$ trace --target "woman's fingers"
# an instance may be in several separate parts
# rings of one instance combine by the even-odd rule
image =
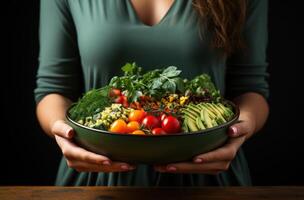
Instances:
[[[236,154],[238,149],[238,144],[236,147],[236,144],[229,142],[224,146],[220,148],[210,152],[196,156],[193,160],[194,163],[205,163],[221,161],[230,161],[234,158]]]
[[[162,172],[183,173],[199,173],[212,174],[216,174],[220,172],[228,170],[231,162],[235,157],[238,150],[245,140],[245,136],[241,136],[243,137],[233,138],[228,141],[227,144],[220,148],[207,153],[196,156],[193,160],[193,162],[189,162],[171,163],[173,164],[155,166],[155,170]]]
[[[68,159],[73,160],[77,160],[90,163],[93,164],[97,164],[110,163],[110,159],[104,156],[93,153],[86,150],[77,146],[73,143],[67,139],[64,138],[56,135],[55,138],[62,151],[63,155]]]
[[[88,163],[80,161],[71,160],[67,160],[67,164],[69,167],[74,169],[79,172],[124,172],[133,170],[136,168],[133,166],[129,166],[124,163],[117,162],[113,162],[109,165],[101,165]]]
[[[55,139],[61,149],[63,154],[67,161],[67,165],[72,168],[78,171],[92,171],[101,172],[99,171],[108,172],[112,172],[127,171],[135,169],[135,166],[132,166],[126,163],[118,162],[113,162],[108,158],[104,156],[90,152],[80,147],[79,147],[69,140],[73,137],[74,133],[73,129],[62,120],[58,120],[53,124],[52,128],[52,132],[55,136]]]
[[[241,136],[243,137],[233,138],[232,138],[222,147],[207,153],[198,155],[199,156],[194,157],[193,162],[196,163],[204,163],[222,161],[230,161],[234,159],[238,150],[245,140],[245,136]]]
[[[180,163],[170,164],[166,166],[155,166],[155,170],[161,172],[181,173],[198,173],[211,174],[215,174],[224,171],[228,170],[230,165],[230,161],[220,161],[222,162],[218,162],[199,164],[195,164],[188,162]]]
[[[237,123],[229,127],[228,133],[230,137],[237,137],[242,136],[248,134],[250,130],[249,129],[246,125],[246,123],[239,122],[241,123]]]
[[[52,126],[52,129],[51,130],[52,134],[57,135],[58,135],[65,138],[70,139],[74,136],[74,132],[73,128],[66,124],[64,120],[57,120],[57,122],[56,120]]]
[[[256,125],[255,123],[255,119],[252,113],[245,112],[241,112],[240,114],[239,121],[231,126],[229,127],[228,134],[231,137],[238,137],[252,134],[255,130]]]
[[[90,152],[84,149],[77,146],[73,143],[67,139],[57,135],[55,135],[55,138],[62,151],[62,152],[65,157],[67,161],[68,166],[77,170],[78,171],[102,171],[106,172],[123,171],[127,171],[135,169],[135,166],[132,166],[126,163],[120,162],[113,162],[108,158],[104,156]]]

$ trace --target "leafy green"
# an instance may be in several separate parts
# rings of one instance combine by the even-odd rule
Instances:
[[[73,107],[70,109],[69,114],[71,118],[75,121],[83,120],[85,117],[92,116],[106,107],[111,105],[111,101],[109,97],[110,86],[108,86],[98,89],[93,89],[84,94],[84,96],[75,103]]]
[[[179,77],[177,77],[173,79],[176,85],[176,86],[177,91],[181,91],[179,92],[183,93],[185,92],[185,84],[183,79]]]
[[[129,76],[138,75],[136,76],[140,75],[140,74],[142,70],[142,68],[137,66],[135,62],[134,61],[131,65],[131,63],[127,63],[121,68],[122,70],[125,74],[125,76]]]
[[[187,81],[186,84],[185,88],[187,91],[187,92],[198,96],[202,96],[206,98],[208,100],[217,102],[221,100],[221,98],[220,91],[216,89],[216,88],[209,75],[205,74],[200,74],[202,75],[197,76],[193,79],[191,81]]]
[[[199,97],[203,97],[207,100],[216,101],[220,101],[220,94],[211,80],[210,76],[206,74],[202,74],[189,81],[185,81],[179,77],[182,71],[177,69],[178,68],[174,66],[170,66],[163,69],[158,69],[152,70],[142,74],[142,68],[137,66],[136,63],[128,63],[121,68],[125,75],[119,77],[117,76],[112,78],[110,84],[111,87],[118,88],[125,92],[125,94],[130,102],[138,101],[139,97],[144,94],[148,96],[154,97],[155,99],[159,99],[167,94],[178,93],[185,93],[194,95]]]
[[[182,71],[176,69],[178,68],[174,66],[170,66],[166,68],[153,70],[146,73],[142,74],[142,68],[137,66],[136,63],[128,63],[121,68],[124,73],[124,75],[120,77],[113,77],[110,82],[110,86],[121,89],[121,90],[126,92],[125,93],[130,103],[131,102],[137,101],[143,94],[157,98],[159,98],[167,93],[176,93],[179,89],[183,89],[182,83],[178,77]]]
[[[181,72],[181,70],[177,70],[177,67],[173,66],[170,66],[166,68],[166,70],[165,68],[161,74],[161,76],[170,78],[175,77],[177,77]]]

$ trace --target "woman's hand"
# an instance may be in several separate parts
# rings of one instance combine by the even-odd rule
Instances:
[[[228,135],[231,137],[226,144],[222,147],[210,152],[196,156],[192,162],[186,162],[167,164],[169,165],[156,166],[154,167],[156,171],[162,172],[183,173],[199,173],[210,174],[214,175],[224,171],[228,170],[232,161],[235,157],[238,150],[245,141],[247,137],[251,135],[255,130],[255,119],[253,115],[249,113],[242,112],[240,116],[240,121],[229,128]]]
[[[74,134],[73,129],[62,120],[57,120],[52,126],[51,132],[55,135],[55,139],[61,150],[65,158],[66,158],[67,164],[70,168],[73,168],[79,172],[122,172],[129,171],[135,169],[135,166],[132,166],[126,163],[118,162],[113,162],[108,158],[104,156],[93,153],[81,148],[74,144],[71,140]]]

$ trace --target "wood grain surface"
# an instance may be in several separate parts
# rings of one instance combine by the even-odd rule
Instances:
[[[0,187],[0,200],[58,200],[118,200],[122,199],[131,200],[174,200],[180,199],[203,200],[219,200],[217,199],[226,200],[257,200],[261,199],[266,200],[304,200],[304,187],[209,187],[175,188],[167,187],[169,188],[150,188],[128,187]]]

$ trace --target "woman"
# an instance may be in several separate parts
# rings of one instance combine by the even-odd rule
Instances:
[[[55,139],[62,151],[63,156],[57,176],[56,185],[87,185],[172,186],[231,185],[251,185],[248,167],[242,150],[241,145],[262,127],[268,115],[268,106],[265,99],[268,93],[266,66],[267,20],[267,0],[237,0],[233,1],[213,0],[197,0],[193,1],[173,0],[41,0],[40,36],[40,64],[37,76],[37,87],[35,91],[37,106],[37,116],[45,132]],[[224,96],[235,101],[240,108],[240,123],[233,125],[229,130],[230,141],[224,146],[211,152],[196,156],[192,162],[174,163],[162,166],[139,165],[133,166],[127,163],[115,162],[104,156],[89,152],[70,142],[75,132],[65,122],[65,112],[69,105],[79,97],[83,91],[100,87],[108,83],[111,77],[119,73],[120,66],[129,61],[135,61],[146,70],[172,65],[178,66],[183,72],[183,76],[190,78],[202,73],[208,73]]]

